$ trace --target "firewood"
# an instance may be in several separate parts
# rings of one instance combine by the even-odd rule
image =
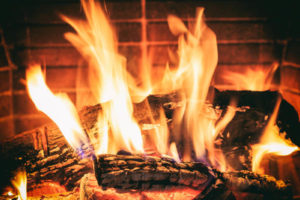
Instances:
[[[281,180],[277,180],[273,177],[268,175],[262,175],[252,172],[246,170],[243,170],[235,172],[230,172],[218,173],[230,188],[235,191],[252,193],[263,194],[268,196],[281,197],[290,197],[291,199],[292,193],[292,189],[290,184],[286,184],[285,182]]]
[[[104,188],[98,185],[97,180],[94,174],[87,174],[81,179],[80,188],[80,195],[81,199],[88,200],[105,200],[103,199],[110,200],[122,200],[126,199],[147,200],[156,200],[160,199],[169,200],[181,200],[183,199],[188,200],[192,200],[199,194],[199,190],[192,189],[188,187],[180,186],[182,187],[173,187],[171,186],[162,190],[153,189],[147,190],[125,190],[112,188],[108,188],[104,189]]]
[[[290,185],[285,184],[282,180],[277,180],[273,177],[266,175],[260,175],[249,171],[229,172],[219,172],[213,169],[211,170],[205,165],[199,162],[176,162],[172,159],[161,157],[162,158],[139,155],[114,155],[106,154],[104,155],[99,155],[94,161],[96,177],[98,181],[98,184],[105,188],[110,187],[125,189],[138,189],[143,190],[151,188],[157,188],[162,189],[169,185],[182,185],[191,187],[196,189],[203,187],[203,184],[209,184],[210,179],[221,180],[231,189],[241,192],[257,193],[266,195],[275,194],[281,196],[288,196],[292,194]],[[221,187],[222,195],[226,193]]]
[[[4,163],[10,161],[8,166],[0,165],[0,174],[7,174],[11,171],[15,170],[16,167],[10,167],[17,165],[25,165],[28,178],[28,186],[45,181],[50,180],[57,182],[67,187],[68,190],[72,190],[75,186],[79,185],[80,179],[83,175],[89,172],[93,172],[91,159],[88,157],[92,154],[90,146],[84,147],[84,158],[72,149],[68,144],[62,133],[54,123],[49,123],[38,128],[21,133],[10,139],[0,143],[0,155]],[[141,127],[143,123],[151,123],[149,116],[145,115],[149,110],[150,107],[154,118],[158,116],[160,108],[164,108],[166,112],[170,114],[177,105],[178,98],[175,93],[162,96],[150,96],[143,102],[134,105],[134,115],[138,117]],[[80,111],[80,117],[83,128],[87,134],[97,134],[98,130],[96,125],[98,113],[102,110],[100,105],[95,105],[93,106],[87,106]],[[3,182],[4,186],[9,183],[10,175],[7,175],[7,180],[0,180],[0,186]]]
[[[236,199],[234,195],[223,182],[219,179],[214,183],[214,184],[209,187],[206,188],[206,190],[202,191],[198,196],[193,199],[195,200],[220,200],[218,199],[227,200],[234,200]]]
[[[73,191],[65,193],[61,193],[50,195],[43,195],[39,197],[35,197],[31,196],[27,197],[27,200],[80,200],[80,197],[78,192],[76,191]]]
[[[133,155],[120,155],[104,154],[99,156],[95,160],[95,172],[99,185],[105,188],[108,187],[112,187],[122,189],[153,189],[151,188],[163,189],[168,186],[173,185],[182,185],[194,188],[201,188],[205,182],[206,183],[211,176],[207,167],[206,167],[201,163],[191,162],[179,163],[170,158],[163,157],[161,158],[149,156]]]

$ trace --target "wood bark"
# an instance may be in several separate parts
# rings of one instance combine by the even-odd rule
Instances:
[[[105,188],[108,187],[112,187],[120,189],[141,189],[143,190],[156,188],[161,190],[169,186],[188,186],[196,189],[202,187],[204,183],[208,182],[211,176],[207,167],[201,163],[194,162],[184,163],[177,162],[170,158],[163,157],[161,158],[149,156],[133,155],[119,155],[105,154],[97,157],[95,161],[95,172],[99,185]]]
[[[90,158],[91,150],[87,145],[84,151],[85,155],[78,155],[68,144],[62,133],[54,123],[50,123],[41,127],[24,132],[6,141],[0,142],[0,153],[3,163],[10,163],[6,166],[2,165],[0,168],[0,174],[8,174],[15,170],[20,165],[25,165],[27,173],[28,183],[28,187],[35,184],[50,180],[57,182],[65,186],[70,190],[79,185],[80,179],[85,173],[93,172],[92,168],[93,164]],[[144,124],[150,124],[158,117],[160,108],[163,108],[169,116],[172,111],[177,105],[178,98],[175,93],[162,96],[151,96],[146,100],[138,104],[134,104],[134,114],[141,126]],[[83,109],[79,113],[82,125],[86,133],[89,135],[97,134],[98,130],[96,125],[98,113],[102,110],[100,105],[95,105],[93,106],[88,106]],[[7,181],[1,180],[1,185],[9,184],[10,175],[6,176]],[[149,113],[150,108],[153,114],[150,116],[144,113]]]
[[[139,189],[141,190],[155,188],[163,189],[167,186],[174,185],[178,186],[182,185],[194,188],[202,188],[203,184],[208,184],[213,180],[220,180],[224,183],[224,187],[220,185],[216,187],[216,191],[221,191],[220,195],[226,194],[225,189],[226,187],[239,192],[243,192],[256,193],[266,195],[272,195],[284,197],[292,195],[291,187],[280,180],[277,180],[273,177],[266,175],[261,175],[251,172],[245,170],[237,172],[220,172],[213,169],[211,170],[203,164],[198,162],[184,162],[178,163],[171,159],[167,158],[148,157],[141,155],[113,155],[108,154],[98,156],[95,160],[95,172],[99,185],[105,188],[107,187],[111,187],[123,189]]]

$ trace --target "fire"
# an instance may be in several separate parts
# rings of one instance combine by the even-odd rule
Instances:
[[[278,63],[274,63],[273,65],[268,68],[263,68],[265,67],[259,66],[248,67],[242,72],[226,71],[222,74],[222,78],[231,86],[228,86],[234,90],[240,90],[259,91],[263,91],[271,89],[271,84],[274,74],[279,66]]]
[[[178,36],[178,61],[176,69],[170,68],[167,63],[162,79],[151,76],[151,59],[143,60],[141,70],[142,81],[137,81],[126,69],[124,57],[118,53],[117,47],[118,43],[114,32],[99,3],[90,0],[86,1],[82,0],[82,6],[86,17],[86,21],[74,19],[65,16],[61,17],[74,28],[77,33],[66,33],[65,36],[77,49],[88,62],[88,73],[89,87],[93,94],[93,98],[96,102],[101,104],[102,110],[99,114],[98,123],[99,134],[92,137],[97,154],[110,153],[116,153],[120,150],[125,150],[135,153],[144,152],[144,142],[140,128],[133,116],[133,103],[142,102],[149,94],[166,94],[176,91],[181,95],[182,106],[175,110],[172,124],[175,136],[175,141],[170,141],[167,121],[162,108],[159,119],[153,119],[150,105],[146,114],[153,124],[160,124],[152,129],[151,139],[157,151],[161,154],[168,154],[179,160],[177,149],[176,145],[183,139],[184,146],[183,160],[191,160],[192,145],[198,159],[204,159],[208,151],[210,163],[215,163],[222,157],[220,151],[215,150],[214,143],[217,136],[230,120],[226,118],[219,123],[220,114],[207,106],[206,101],[211,80],[217,64],[217,43],[215,34],[204,22],[203,8],[199,9],[193,28],[188,29],[180,19],[172,15],[168,17],[169,28],[173,34]],[[233,117],[231,113],[229,119]]]
[[[65,36],[78,50],[88,62],[88,75],[89,85],[95,101],[101,104],[102,108],[101,114],[99,114],[99,128],[104,127],[105,131],[98,137],[101,143],[96,150],[97,153],[116,153],[120,150],[126,150],[139,153],[143,153],[143,144],[141,132],[139,127],[132,115],[133,111],[133,107],[131,97],[129,91],[128,78],[129,74],[127,73],[125,64],[126,59],[118,53],[117,46],[117,39],[114,32],[99,3],[92,0],[86,1],[81,1],[87,21],[78,20],[63,16],[61,17],[76,30],[77,34],[71,33],[66,33]]]
[[[299,150],[299,147],[298,147],[289,140],[285,138],[285,133],[280,133],[279,129],[277,125],[275,125],[275,122],[277,115],[279,109],[280,101],[278,101],[275,108],[274,112],[270,118],[268,123],[260,140],[260,143],[252,146],[253,153],[252,164],[252,171],[260,173],[264,173],[264,170],[260,167],[260,163],[265,155],[268,154],[272,154],[280,156],[285,156]]]
[[[18,199],[16,200],[26,200],[27,198],[27,182],[26,171],[24,170],[19,170],[14,178],[11,180],[12,184],[16,189],[18,193]],[[11,192],[8,193],[12,194]]]
[[[177,143],[183,138],[179,136],[182,132],[184,135],[184,145],[185,145],[183,157],[184,160],[190,160],[192,148],[189,148],[191,142],[198,159],[204,159],[208,156],[210,164],[214,164],[224,165],[224,159],[219,159],[222,155],[221,151],[216,151],[215,146],[215,141],[216,137],[222,130],[221,126],[217,126],[217,121],[220,116],[214,109],[208,107],[205,102],[207,97],[211,80],[217,64],[217,46],[216,37],[213,31],[205,25],[203,14],[204,8],[199,8],[196,20],[193,28],[189,30],[180,19],[172,15],[168,17],[169,26],[171,31],[174,35],[179,35],[178,44],[178,53],[179,61],[177,71],[171,71],[167,65],[165,77],[163,77],[164,85],[175,90],[180,89],[184,106],[176,111],[173,118],[174,131],[178,138]],[[169,80],[169,84],[165,83]],[[223,120],[228,122],[231,120]]]
[[[61,93],[53,94],[46,84],[44,79],[43,74],[39,65],[35,65],[29,67],[26,71],[27,88],[30,96],[35,105],[37,109],[41,111],[51,118],[57,125],[61,131],[64,135],[70,145],[75,149],[80,149],[81,146],[88,143],[88,140],[80,124],[79,117],[75,108],[71,101],[66,94]]]

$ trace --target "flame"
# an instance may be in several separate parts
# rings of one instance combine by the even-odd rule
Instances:
[[[299,148],[288,139],[285,139],[285,133],[280,133],[279,129],[277,125],[275,125],[280,103],[280,99],[278,101],[275,108],[273,113],[270,118],[268,123],[258,144],[252,146],[252,151],[253,156],[252,161],[252,171],[259,173],[264,173],[264,171],[260,166],[260,164],[265,154],[271,154],[281,156],[285,156],[299,150]]]
[[[210,161],[214,163],[216,158],[213,154],[214,150],[214,140],[217,134],[215,124],[218,118],[216,113],[212,109],[208,109],[205,103],[207,96],[210,84],[217,62],[217,48],[216,37],[213,31],[207,27],[204,21],[203,13],[204,9],[199,9],[194,27],[190,30],[186,27],[180,19],[172,15],[168,17],[169,26],[171,31],[174,35],[179,35],[178,44],[178,56],[179,58],[178,69],[175,71],[170,70],[167,65],[165,76],[163,77],[164,85],[175,90],[180,89],[184,106],[176,111],[173,118],[174,132],[178,135],[184,133],[185,146],[183,160],[190,160],[191,151],[190,144],[192,142],[197,158],[205,158],[207,150],[210,155]],[[182,137],[178,137],[177,142],[182,139]],[[169,81],[169,85],[165,83]]]
[[[169,67],[168,62],[161,79],[151,75],[153,70],[150,59],[143,60],[142,65],[139,69],[141,80],[137,80],[126,70],[125,59],[117,50],[118,43],[113,29],[99,4],[93,0],[81,0],[82,6],[86,17],[85,21],[62,16],[62,18],[74,28],[77,33],[66,33],[65,36],[77,49],[88,62],[88,80],[95,102],[100,103],[102,108],[98,118],[98,135],[90,137],[92,138],[97,154],[110,153],[116,153],[120,150],[127,150],[134,153],[140,153],[144,151],[144,143],[140,128],[133,116],[133,103],[147,101],[146,97],[151,94],[167,94],[176,91],[181,99],[181,106],[174,111],[172,124],[175,140],[170,143],[167,119],[162,108],[157,119],[152,116],[152,108],[148,105],[145,115],[149,116],[151,124],[160,124],[156,126],[152,126],[150,139],[154,144],[155,149],[161,154],[168,154],[180,160],[176,147],[183,137],[184,150],[183,160],[191,160],[192,146],[198,159],[203,159],[208,154],[210,163],[225,166],[221,151],[215,150],[215,140],[235,113],[230,111],[222,121],[219,114],[207,106],[206,101],[212,77],[216,67],[218,57],[216,35],[204,22],[203,8],[198,9],[197,17],[190,29],[178,18],[172,15],[168,16],[168,22],[171,32],[178,37],[178,50],[176,55],[169,52],[177,62],[177,67]]]
[[[173,141],[170,145],[170,155],[175,161],[180,162],[181,161],[179,155],[178,156],[178,151],[175,143]]]
[[[101,145],[98,145],[97,153],[116,153],[120,150],[126,150],[139,153],[143,152],[143,143],[140,129],[132,115],[133,111],[132,101],[129,91],[129,75],[126,70],[126,59],[118,53],[117,46],[117,39],[112,28],[107,19],[99,3],[92,0],[87,1],[83,0],[81,2],[87,21],[72,19],[63,15],[62,18],[74,28],[77,33],[66,33],[65,36],[78,50],[88,62],[88,78],[91,91],[96,102],[100,103],[102,107],[102,112],[99,116],[98,127],[104,127],[105,132],[101,134],[99,138]]]
[[[11,180],[12,184],[16,189],[18,193],[18,200],[26,200],[27,198],[27,182],[26,171],[24,170],[19,170],[14,178]],[[9,191],[8,195],[12,195],[11,191],[10,193]]]
[[[243,72],[225,71],[222,75],[222,77],[226,83],[227,83],[235,90],[242,90],[259,91],[263,91],[268,90],[271,88],[271,84],[274,74],[278,67],[278,63],[274,63],[273,65],[268,68],[266,68],[259,66],[251,67],[247,67]]]
[[[71,101],[66,94],[61,93],[53,94],[46,84],[44,79],[43,74],[39,65],[34,65],[29,67],[26,71],[27,88],[29,93],[30,98],[31,98],[38,110],[42,111],[54,121],[57,125],[67,140],[70,145],[75,149],[80,148],[82,144],[87,144],[88,140],[80,124],[79,117],[75,108]]]

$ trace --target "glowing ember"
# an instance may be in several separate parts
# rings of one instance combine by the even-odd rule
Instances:
[[[12,184],[16,189],[18,193],[18,200],[26,200],[27,198],[27,182],[26,171],[24,170],[19,170],[14,178],[11,180]],[[13,195],[12,192],[9,192],[9,196]]]
[[[53,94],[47,86],[44,79],[40,66],[36,65],[29,67],[26,71],[27,88],[30,96],[38,110],[42,111],[54,121],[57,125],[71,146],[75,149],[80,149],[81,145],[88,142],[88,140],[80,124],[80,121],[76,110],[74,106],[71,101],[66,94],[61,93],[57,94]]]
[[[264,173],[264,170],[260,167],[260,163],[265,155],[268,154],[272,154],[281,156],[285,156],[299,150],[299,148],[290,141],[291,140],[285,139],[285,133],[280,133],[279,129],[275,123],[276,118],[278,113],[280,102],[281,101],[278,101],[275,108],[274,112],[270,118],[268,123],[260,140],[260,143],[252,146],[253,153],[252,164],[252,171],[259,173]]]

